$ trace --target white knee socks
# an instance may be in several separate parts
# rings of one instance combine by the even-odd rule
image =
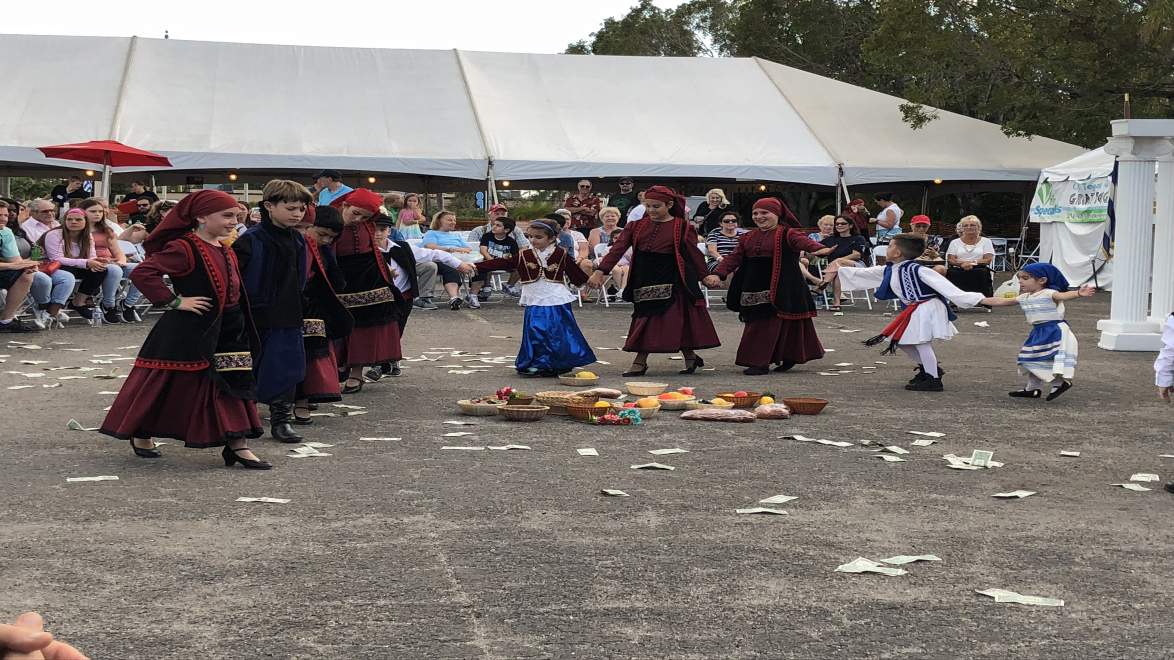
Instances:
[[[935,379],[939,377],[937,360],[931,344],[927,343],[908,345],[899,345],[910,359],[922,365],[924,372]]]

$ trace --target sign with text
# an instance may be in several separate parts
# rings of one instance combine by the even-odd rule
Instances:
[[[1099,223],[1109,220],[1109,205],[1112,195],[1112,183],[1110,177],[1100,177],[1081,180],[1043,181],[1038,184],[1029,209],[1030,221],[1039,223],[1054,222],[1083,223]]]

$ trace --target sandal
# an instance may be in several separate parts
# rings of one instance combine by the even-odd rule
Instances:
[[[1041,390],[1037,389],[1029,390],[1025,389],[1023,390],[1013,391],[1008,393],[1008,396],[1015,398],[1040,398],[1042,394]]]
[[[342,394],[354,394],[362,391],[364,383],[360,378],[347,378],[341,391]],[[357,385],[351,385],[352,381],[357,383]]]
[[[310,414],[310,409],[307,407],[295,406],[293,410],[293,417],[291,422],[296,425],[310,425],[315,422]],[[299,411],[304,411],[305,415],[298,415]]]

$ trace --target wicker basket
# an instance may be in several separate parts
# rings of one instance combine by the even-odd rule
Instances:
[[[474,403],[469,400],[460,400],[457,402],[462,414],[472,416],[494,416],[498,414],[499,407],[505,404],[497,404],[481,402]]]
[[[518,397],[514,397],[509,399],[509,405],[529,405],[534,403],[535,397],[531,395],[530,396]]]
[[[650,408],[642,408],[638,407],[630,408],[624,408],[622,404],[613,403],[612,408],[614,412],[618,413],[624,410],[637,410],[641,415],[641,419],[647,419],[653,417],[661,410],[661,406]]]
[[[594,416],[602,416],[613,412],[611,404],[606,407],[596,407],[593,402],[589,403],[583,402],[577,402],[573,403],[568,403],[564,408],[570,416],[575,419],[586,421],[590,420]]]
[[[721,404],[715,403],[703,403],[700,401],[693,401],[688,403],[686,407],[689,410],[704,409],[731,409],[735,407],[734,402],[727,401]]]
[[[537,421],[542,419],[548,412],[551,408],[541,405],[504,405],[499,408],[500,415],[511,421]]]
[[[728,393],[720,393],[715,396],[732,403],[733,407],[742,408],[748,408],[752,406],[762,397],[762,393],[754,392],[748,392],[746,396],[736,396],[732,392]]]
[[[571,386],[595,386],[600,380],[598,376],[593,378],[580,378],[570,374],[558,375],[558,379],[561,384]]]
[[[549,407],[549,414],[556,415],[568,415],[566,407],[569,403],[588,404],[593,404],[600,399],[597,394],[590,394],[562,391],[544,391],[536,394],[538,404]]]
[[[790,409],[792,413],[802,415],[817,415],[829,404],[828,400],[813,398],[800,397],[798,398],[785,398],[781,401]]]
[[[697,401],[696,397],[690,397],[685,399],[665,400],[666,399],[659,400],[660,404],[660,407],[666,410],[685,410],[692,403]]]
[[[625,383],[626,388],[630,394],[638,396],[656,396],[666,391],[668,387],[668,383],[640,382]]]

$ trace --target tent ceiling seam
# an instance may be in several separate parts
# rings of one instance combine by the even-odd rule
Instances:
[[[461,51],[457,49],[453,49],[465,94],[470,106],[481,142],[486,162],[486,174],[487,178],[491,177],[491,170],[494,158],[486,138],[486,133],[481,118],[469,81],[465,68],[464,60]]]
[[[796,116],[800,118],[809,133],[820,145],[824,149],[826,153],[836,164],[838,168],[843,169],[846,165],[835,152],[823,141],[819,135],[808,122],[807,119],[791,101],[786,93],[775,81],[766,70],[762,63],[762,59],[758,57],[752,57],[760,72],[777,91],[790,108],[794,111]]]
[[[128,79],[134,56],[137,50],[138,36],[132,36],[129,43],[120,82],[114,111],[112,115],[109,131],[108,139],[118,141],[119,137],[117,133],[120,123]]]

